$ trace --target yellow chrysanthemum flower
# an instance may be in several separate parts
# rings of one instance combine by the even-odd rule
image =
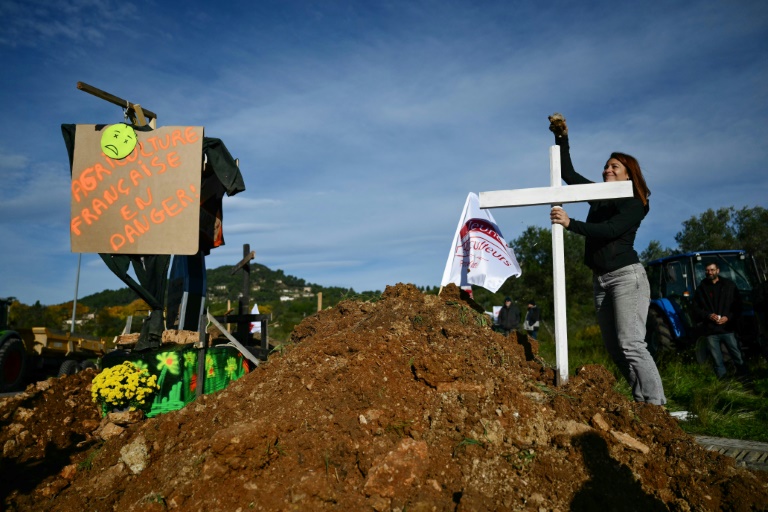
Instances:
[[[127,361],[119,365],[105,369],[93,379],[91,392],[92,400],[99,403],[108,408],[120,408],[129,407],[134,411],[137,406],[145,406],[147,398],[159,389],[156,376],[152,375],[144,368],[140,368],[134,363]]]

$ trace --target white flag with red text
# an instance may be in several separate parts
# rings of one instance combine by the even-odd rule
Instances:
[[[508,247],[490,211],[481,209],[477,194],[469,192],[453,241],[442,279],[441,286],[453,283],[459,286],[478,285],[495,293],[511,275],[519,277],[522,272],[512,249]]]

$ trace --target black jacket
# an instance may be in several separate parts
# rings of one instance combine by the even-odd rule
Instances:
[[[704,334],[718,334],[735,331],[736,319],[741,315],[741,297],[735,284],[727,278],[719,277],[717,283],[713,283],[708,279],[704,279],[695,291],[694,300],[694,311],[697,319],[702,322]],[[720,325],[708,318],[712,313],[729,318],[727,323]]]
[[[518,328],[520,321],[520,311],[516,304],[511,304],[509,307],[503,306],[500,311],[498,316],[499,326],[504,329],[513,330]]]
[[[594,271],[600,274],[612,271],[640,261],[634,246],[635,237],[641,222],[649,211],[649,206],[642,203],[639,199],[634,197],[610,200],[590,201],[590,207],[586,221],[571,219],[567,230],[586,237],[584,263]],[[570,158],[568,136],[556,137],[556,143],[560,147],[562,179],[569,185],[594,183],[576,172]]]

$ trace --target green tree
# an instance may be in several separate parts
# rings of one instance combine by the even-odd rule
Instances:
[[[553,296],[553,268],[551,231],[546,228],[530,226],[519,237],[510,243],[520,264],[522,272],[520,278],[509,278],[495,294],[479,287],[473,287],[474,299],[488,311],[495,305],[502,305],[505,296],[510,296],[524,314],[528,300],[535,300],[541,312],[543,321],[548,322],[552,325],[554,315]],[[583,264],[584,246],[585,238],[566,231],[564,237],[567,315],[569,332],[574,332],[595,323],[591,273],[590,269]]]
[[[96,313],[92,333],[97,336],[106,337],[116,336],[121,333],[125,324],[125,320],[111,314],[110,308],[102,308]],[[139,324],[136,329],[131,329],[135,332],[138,332]]]
[[[78,299],[78,307],[82,304],[87,306],[95,310],[105,307],[128,304],[137,299],[138,295],[128,287],[115,290],[109,289]]]
[[[733,206],[720,208],[716,211],[709,209],[698,216],[694,216],[683,222],[683,229],[675,235],[675,239],[678,243],[681,251],[686,252],[704,250],[743,249],[755,256],[764,271],[768,262],[768,210],[758,206],[750,208],[745,207],[737,211]]]
[[[502,290],[507,295],[514,296],[514,300],[520,305],[522,312],[529,300],[536,300],[541,312],[552,310],[553,282],[552,236],[550,229],[538,227],[529,226],[520,237],[512,241],[511,245],[521,267],[522,273],[519,279],[512,283],[508,280]]]
[[[16,301],[11,306],[9,313],[9,325],[13,328],[17,328],[46,327],[51,329],[62,330],[65,322],[71,315],[71,303],[70,301],[68,313],[63,305],[55,306],[44,306],[38,300],[31,307]]]
[[[651,240],[647,248],[639,254],[641,262],[645,263],[674,254],[676,251],[670,248],[664,248],[658,240]]]
[[[683,222],[683,229],[675,235],[675,239],[681,251],[685,252],[709,250],[736,249],[738,245],[737,240],[737,231],[732,219],[735,213],[734,207],[723,207],[716,211],[709,209],[698,216],[694,216]]]
[[[734,223],[737,233],[738,239],[742,248],[750,252],[756,258],[765,273],[768,265],[768,209],[757,206],[753,208],[743,208],[735,213]]]

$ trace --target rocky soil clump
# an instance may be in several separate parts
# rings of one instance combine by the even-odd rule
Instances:
[[[217,394],[204,396],[181,410],[144,420],[134,417],[101,417],[89,397],[93,370],[32,386],[23,394],[0,402],[0,481],[4,511],[272,511],[353,510],[358,511],[613,510],[632,511],[765,510],[768,505],[768,475],[736,467],[732,459],[701,449],[662,407],[632,403],[614,390],[614,376],[601,366],[584,366],[563,386],[555,387],[553,370],[538,359],[536,340],[493,333],[485,316],[451,284],[439,297],[421,294],[413,285],[389,286],[378,302],[346,301],[306,319],[266,363]]]

